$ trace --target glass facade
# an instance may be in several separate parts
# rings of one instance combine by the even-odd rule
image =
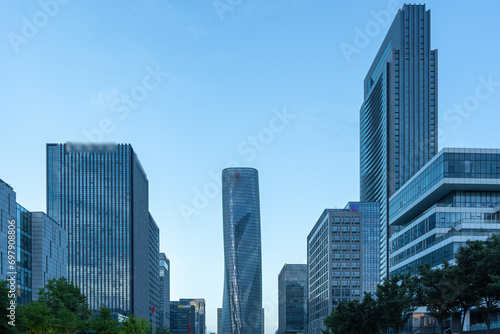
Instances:
[[[170,307],[171,323],[170,330],[172,334],[195,334],[196,327],[195,324],[195,306],[193,305],[183,303],[179,301],[170,301]]]
[[[278,299],[279,311],[279,323],[278,334],[287,333],[307,333],[307,264],[285,264],[278,277],[278,285],[279,295]]]
[[[445,148],[430,162],[415,175],[408,184],[403,187],[390,199],[389,214],[390,223],[394,224],[401,215],[412,208],[437,187],[445,183],[460,183],[465,184],[468,182],[459,179],[471,179],[471,186],[461,185],[464,189],[472,187],[473,183],[477,189],[481,183],[484,189],[493,187],[500,179],[500,150],[496,149],[471,149]],[[490,182],[491,179],[496,180],[496,182]],[[484,198],[479,201],[488,200]],[[456,197],[459,200],[463,197]]]
[[[5,279],[16,273],[17,293],[17,303],[25,304],[37,299],[39,290],[44,287],[48,279],[67,276],[67,248],[66,231],[56,222],[42,212],[30,212],[16,202],[16,194],[12,188],[0,179],[0,279]],[[13,231],[8,226],[16,226],[14,250],[8,249],[9,244],[8,231]],[[8,256],[15,252],[16,260],[15,267],[11,268],[8,262]],[[13,221],[15,225],[9,224]]]
[[[96,310],[103,304],[113,311],[124,315],[129,313],[152,320],[152,305],[158,307],[159,302],[157,294],[159,282],[158,253],[158,228],[148,212],[148,180],[131,145],[90,145],[65,143],[67,144],[47,144],[47,214],[64,226],[68,234],[68,278],[76,283],[87,297],[90,308]]]
[[[229,334],[263,334],[262,322],[262,271],[260,210],[258,173],[256,169],[250,168],[227,168],[222,171],[223,197],[223,223],[224,245],[224,286],[222,316],[222,333]]]
[[[195,307],[195,334],[206,334],[205,301],[204,299],[180,299],[180,304],[183,305],[191,305]]]
[[[488,149],[455,149],[445,148],[390,198],[390,224],[398,224],[401,228],[390,238],[390,273],[400,273],[413,272],[419,265],[428,263],[434,266],[441,264],[442,260],[451,260],[461,246],[468,240],[484,240],[493,233],[500,233],[500,150]]]
[[[17,204],[17,268],[18,299],[21,304],[28,304],[32,299],[32,230],[31,213],[19,204]]]
[[[380,277],[387,275],[388,238],[392,232],[388,224],[388,198],[407,181],[435,155],[438,146],[437,137],[437,50],[430,50],[430,12],[425,9],[425,5],[404,5],[395,18],[364,81],[364,101],[360,111],[360,186],[361,202],[380,202]]]

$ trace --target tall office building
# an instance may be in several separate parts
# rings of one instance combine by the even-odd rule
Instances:
[[[305,334],[307,331],[307,264],[285,264],[278,276],[278,289],[279,293],[278,300],[278,305],[279,309],[278,316],[278,334],[287,333]]]
[[[151,323],[158,324],[160,319],[158,312],[153,312],[153,307],[158,308],[159,304],[158,227],[149,213],[148,204],[148,181],[145,173],[130,144],[91,145],[65,143],[67,144],[47,144],[47,214],[64,226],[68,232],[69,256],[68,278],[76,283],[87,298],[90,308],[97,310],[103,303],[114,312],[125,315],[131,313],[138,317],[149,319]]]
[[[164,253],[159,253],[159,262],[160,270],[159,268],[160,284],[160,297],[159,312],[161,315],[161,322],[160,327],[166,326],[170,328],[170,262]]]
[[[222,171],[223,197],[223,223],[224,245],[224,284],[222,318],[222,334],[259,334],[263,333],[262,289],[261,230],[258,173],[256,169],[250,168],[227,168]]]
[[[438,146],[437,79],[437,50],[431,50],[430,31],[430,12],[422,5],[404,5],[395,18],[364,80],[364,100],[360,112],[360,193],[362,202],[379,202],[381,211],[380,228],[380,277],[386,276],[388,271],[388,243],[391,232],[388,225],[388,201],[391,195],[401,187],[437,153]]]
[[[379,240],[377,232],[380,218],[379,203],[355,202],[349,202],[344,209],[326,209],[322,214],[309,234],[307,239],[308,303],[308,334],[321,334],[325,328],[323,322],[324,318],[330,314],[340,301],[361,300],[365,292],[374,292],[379,281],[378,252]]]
[[[68,244],[66,231],[62,226],[42,212],[30,212],[16,202],[16,194],[12,187],[0,179],[0,280],[12,276],[12,272],[16,273],[17,295],[19,304],[26,304],[38,298],[39,290],[44,287],[49,279],[67,276],[67,266],[68,262],[67,253]],[[15,246],[16,262],[13,269],[8,262],[8,247],[13,241]],[[12,242],[8,237],[9,235],[15,235]]]

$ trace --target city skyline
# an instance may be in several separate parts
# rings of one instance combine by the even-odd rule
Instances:
[[[216,330],[216,309],[222,305],[222,282],[223,278],[220,172],[231,160],[257,168],[261,173],[264,306],[266,310],[266,330],[272,334],[277,327],[277,274],[284,263],[305,263],[305,238],[322,209],[341,205],[358,198],[358,121],[363,79],[389,27],[370,12],[388,11],[389,1],[320,5],[298,1],[283,1],[271,4],[243,2],[224,14],[221,21],[211,2],[193,5],[170,1],[141,0],[120,8],[105,4],[71,2],[60,6],[58,13],[15,53],[7,37],[10,32],[21,34],[25,16],[30,20],[42,8],[36,3],[7,4],[1,15],[2,52],[8,65],[0,84],[5,97],[0,103],[5,126],[0,150],[5,154],[0,167],[0,177],[13,186],[21,203],[31,210],[45,210],[45,144],[49,142],[86,141],[83,132],[103,126],[103,142],[131,143],[139,155],[150,180],[151,210],[160,228],[161,249],[172,261],[172,300],[199,295],[207,300],[207,330]],[[440,147],[493,147],[496,143],[494,124],[498,123],[496,107],[500,101],[500,67],[495,58],[498,53],[498,24],[493,17],[500,5],[490,0],[479,5],[460,0],[453,6],[435,1],[426,1],[427,7],[432,12],[433,46],[439,48],[439,63]],[[121,103],[119,112],[114,112],[109,105],[121,92],[128,94],[152,72],[158,81],[146,80],[148,87],[158,84],[134,109]],[[370,34],[362,48],[356,32],[377,24],[380,32]],[[196,286],[196,275],[199,271],[211,274],[207,285]],[[196,210],[187,221],[180,212],[181,204]],[[276,240],[276,235],[286,227],[292,230],[288,240]],[[355,46],[357,51],[346,57],[341,48],[342,43]],[[204,248],[183,249],[186,241],[202,244]],[[257,137],[261,132],[263,140],[254,145],[248,136]],[[476,102],[461,109],[453,106]],[[100,123],[104,119],[112,119],[112,124]],[[295,22],[304,22],[303,27],[295,27]],[[283,117],[285,111],[296,118]]]

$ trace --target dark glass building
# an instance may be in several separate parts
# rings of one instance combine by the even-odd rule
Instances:
[[[11,186],[0,180],[0,280],[8,278],[15,272],[17,288],[17,303],[26,304],[38,298],[39,290],[44,287],[49,279],[67,276],[67,251],[68,247],[66,232],[62,226],[42,212],[31,212],[16,203],[16,194]],[[9,248],[8,250],[9,241],[8,236],[9,226],[15,226],[15,246],[16,262],[13,269],[8,262]]]
[[[129,313],[148,319],[154,324],[160,324],[159,312],[153,312],[153,307],[159,308],[159,273],[158,258],[159,254],[158,227],[149,213],[148,202],[148,179],[130,144],[114,144],[94,145],[65,143],[67,144],[47,144],[47,214],[63,225],[68,233],[68,278],[76,283],[87,297],[90,308],[96,310],[103,304],[114,312],[124,315]]]
[[[402,186],[437,153],[438,145],[437,81],[437,50],[431,50],[430,25],[430,11],[426,10],[425,5],[404,5],[395,18],[364,80],[364,100],[360,112],[360,194],[362,202],[379,202],[381,211],[380,228],[380,276],[385,277],[388,272],[388,245],[390,233],[388,222],[388,203],[390,196]]]
[[[224,285],[222,315],[222,327],[221,332],[225,334],[259,334],[263,333],[262,289],[261,231],[258,172],[254,168],[227,168],[222,171],[223,199],[223,223],[224,245]]]
[[[206,323],[205,304],[205,300],[203,299],[180,299],[180,301],[179,301],[181,305],[191,305],[195,307],[195,324],[194,322],[195,328],[195,334],[205,334],[206,332]]]
[[[326,209],[322,214],[311,231],[307,239],[308,303],[308,334],[321,334],[325,329],[323,321],[341,301],[362,300],[364,293],[375,292],[379,279],[379,255],[378,248],[379,244],[378,229],[380,216],[379,203],[355,202],[349,202],[344,209]]]
[[[170,330],[172,334],[195,334],[196,330],[195,322],[196,314],[195,310],[195,306],[190,304],[179,301],[170,301],[170,325],[171,323]]]
[[[279,293],[278,302],[279,309],[278,316],[278,324],[279,322],[278,334],[289,333],[305,334],[307,331],[307,264],[285,264],[278,276],[278,289]]]

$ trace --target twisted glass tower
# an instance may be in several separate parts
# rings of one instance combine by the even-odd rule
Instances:
[[[262,279],[261,246],[260,210],[259,197],[258,170],[251,168],[227,168],[222,171],[223,191],[223,224],[225,265],[224,272],[224,285],[221,334],[263,334],[262,321]]]

